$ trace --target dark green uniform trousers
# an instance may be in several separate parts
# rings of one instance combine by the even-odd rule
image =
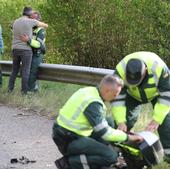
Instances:
[[[2,72],[0,67],[0,87],[2,87]]]
[[[39,54],[33,53],[32,61],[31,65],[30,74],[29,78],[28,85],[30,91],[34,91],[37,84],[37,79],[39,68],[40,63],[44,62],[43,61],[43,54]]]
[[[127,123],[128,130],[130,130],[134,125],[137,120],[141,110],[141,105],[142,103],[140,102],[128,95],[126,99],[126,103],[127,111],[126,115]],[[164,149],[166,148],[170,148],[170,112],[166,117],[162,124],[159,126],[158,131],[160,138],[160,140],[162,144]],[[157,100],[157,98],[155,99],[151,102],[153,106],[153,108]]]
[[[92,138],[88,137],[82,137],[66,130],[59,126],[55,123],[53,127],[53,139],[61,153],[68,157],[69,164],[70,168],[73,169],[83,169],[87,167],[91,169],[98,169],[103,166],[109,166],[112,164],[116,163],[118,155],[119,154],[106,144],[100,142]],[[65,149],[64,147],[65,144]]]

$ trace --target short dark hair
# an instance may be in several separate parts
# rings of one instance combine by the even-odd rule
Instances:
[[[23,14],[25,16],[30,16],[31,15],[33,10],[32,9],[31,7],[26,7],[28,6],[24,7],[22,15]]]

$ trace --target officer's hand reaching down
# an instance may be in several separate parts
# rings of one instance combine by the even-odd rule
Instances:
[[[118,129],[124,132],[127,132],[127,125],[123,122],[118,124]]]
[[[128,134],[128,141],[138,143],[140,143],[144,140],[142,136],[135,134]]]
[[[158,122],[157,122],[154,120],[152,120],[148,125],[146,128],[147,131],[154,132],[158,129],[159,125]]]

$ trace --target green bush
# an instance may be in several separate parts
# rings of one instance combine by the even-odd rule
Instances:
[[[44,5],[44,13],[46,13],[47,19],[53,31],[53,35],[50,41],[51,46],[55,47],[57,52],[62,59],[61,59],[64,63],[99,67],[104,67],[111,68],[115,66],[121,58],[130,53],[137,51],[145,50],[155,52],[168,62],[169,52],[169,35],[170,37],[169,21],[170,13],[169,15],[170,5],[168,1],[138,0],[129,1],[119,0],[112,1],[106,0],[97,1],[89,0],[90,1],[83,0],[79,1],[75,0],[70,1],[56,0],[48,0],[48,5]]]
[[[145,50],[155,52],[170,65],[169,57],[170,49],[169,45],[170,43],[170,24],[169,20],[170,16],[170,2],[165,0],[159,1],[161,0],[116,0],[112,1],[108,0],[99,0],[101,1],[93,0],[80,0],[82,1],[74,0],[43,0],[39,1],[33,0],[18,0],[14,1],[10,0],[0,0],[1,5],[0,8],[0,16],[1,14],[0,22],[3,28],[3,35],[5,43],[5,54],[4,59],[10,59],[12,32],[10,29],[11,24],[15,18],[19,17],[24,6],[31,6],[35,9],[41,12],[43,20],[49,24],[49,27],[47,31],[47,38],[46,42],[47,46],[47,52],[45,61],[49,63],[57,63],[81,65],[108,68],[113,68],[120,60],[124,56],[132,52]]]

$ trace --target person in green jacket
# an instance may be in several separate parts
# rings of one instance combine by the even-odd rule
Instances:
[[[115,129],[111,127],[108,123],[106,119],[106,107],[104,102],[108,102],[112,100],[117,96],[118,96],[123,84],[122,85],[122,81],[119,77],[112,75],[106,75],[101,81],[98,87],[88,87],[82,88],[77,91],[72,95],[61,109],[60,108],[59,114],[53,126],[53,139],[55,143],[60,151],[64,156],[55,162],[58,169],[80,169],[84,168],[93,169],[98,169],[104,167],[108,167],[112,164],[117,162],[118,153],[112,149],[108,146],[108,142],[123,142],[128,140],[140,142],[144,139],[140,136],[136,135],[129,135],[120,130]],[[93,133],[95,133],[95,137],[92,137]]]
[[[2,57],[4,50],[4,46],[2,34],[2,28],[0,24],[0,57],[2,60],[1,56]],[[0,70],[0,88],[2,85],[2,76],[1,67]]]
[[[158,131],[160,138],[161,142],[163,146],[166,157],[170,156],[170,72],[167,66],[159,56],[154,53],[150,52],[140,51],[141,52],[136,52],[126,56],[120,61],[116,67],[115,73],[123,79],[125,85],[120,94],[112,103],[112,110],[114,118],[119,129],[125,132],[129,131],[133,127],[137,120],[138,116],[140,112],[141,105],[150,102],[153,106],[153,114],[149,124],[146,126],[146,130],[153,132]]]
[[[43,27],[37,27],[37,26],[33,28],[33,38],[31,39],[25,34],[21,36],[21,39],[22,41],[27,43],[32,49],[33,53],[31,65],[29,78],[28,83],[29,92],[30,91],[34,91],[34,92],[39,90],[39,87],[37,79],[38,76],[39,66],[43,61],[44,56],[46,49],[45,43],[46,31]],[[39,21],[41,20],[41,16],[40,13],[35,11],[30,17],[30,18],[35,19]]]

